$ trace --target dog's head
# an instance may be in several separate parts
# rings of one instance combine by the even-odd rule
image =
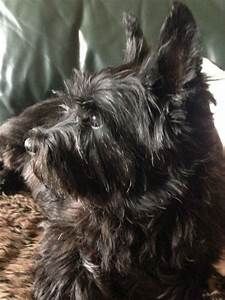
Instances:
[[[31,131],[29,142],[32,146],[32,156],[31,160],[34,172],[41,181],[52,190],[79,196],[93,201],[97,199],[104,203],[117,192],[128,198],[133,195],[138,195],[155,189],[162,188],[168,177],[179,165],[188,169],[190,164],[206,154],[211,143],[210,135],[214,129],[208,103],[213,99],[207,90],[204,76],[201,72],[201,58],[198,31],[192,14],[184,4],[175,2],[161,29],[158,45],[150,51],[135,18],[131,16],[125,16],[124,20],[127,39],[124,62],[121,66],[104,69],[96,74],[84,74],[79,71],[75,71],[72,80],[66,82],[66,91],[60,94],[62,115],[57,124],[49,128],[41,127],[35,128]]]

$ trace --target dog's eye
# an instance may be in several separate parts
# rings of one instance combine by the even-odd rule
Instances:
[[[82,123],[86,126],[91,127],[93,129],[100,129],[98,128],[102,127],[102,120],[99,114],[98,113],[94,113],[89,110],[88,112],[88,110],[84,112],[82,116]]]
[[[89,120],[90,124],[93,129],[97,129],[101,127],[102,125],[102,123],[100,117],[96,115],[91,115],[89,118]]]

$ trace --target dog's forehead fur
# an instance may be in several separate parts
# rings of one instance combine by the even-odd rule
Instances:
[[[138,70],[134,70],[125,65],[123,68],[108,68],[98,73],[90,75],[81,73],[80,71],[76,71],[72,80],[66,82],[67,92],[67,96],[63,95],[65,106],[68,119],[70,114],[75,112],[80,118],[80,122],[88,117],[101,118],[102,124],[102,133],[106,132],[107,126],[110,131],[116,130],[122,134],[122,131],[132,132],[134,136],[141,136],[145,132],[145,140],[151,118],[151,109],[156,108],[157,106],[154,95],[149,93],[147,94],[142,81],[142,77]]]
[[[94,74],[86,74],[79,71],[75,71],[75,74],[72,80],[66,82],[67,90],[69,98],[73,104],[79,104],[83,106],[93,104],[97,109],[105,106],[106,110],[108,105],[108,111],[113,113],[115,106],[121,106],[126,107],[126,105],[133,106],[138,106],[141,101],[145,98],[145,90],[141,81],[141,79],[137,72],[129,68],[125,65],[123,70],[115,68],[109,68],[105,69],[98,73]],[[132,100],[136,97],[136,101]]]

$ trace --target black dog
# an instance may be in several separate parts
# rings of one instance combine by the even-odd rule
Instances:
[[[84,74],[75,70],[73,80],[66,82],[66,92],[58,94],[57,98],[46,101],[27,109],[19,116],[11,119],[0,127],[1,154],[3,167],[2,176],[14,171],[24,178],[48,220],[37,263],[34,288],[34,299],[75,300],[123,300],[127,299],[140,300],[168,299],[179,300],[200,300],[207,289],[207,282],[214,271],[212,265],[220,259],[225,245],[225,173],[222,147],[214,126],[209,104],[214,100],[207,88],[206,78],[201,72],[201,59],[198,31],[192,15],[186,6],[180,3],[175,3],[161,30],[158,46],[150,53],[137,22],[130,15],[125,18],[127,41],[124,64],[118,67],[105,69],[94,75]],[[218,295],[213,299],[225,299]]]

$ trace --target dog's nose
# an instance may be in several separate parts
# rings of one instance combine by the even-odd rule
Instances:
[[[24,146],[27,152],[33,155],[37,152],[37,148],[31,138],[27,138],[24,143]]]

